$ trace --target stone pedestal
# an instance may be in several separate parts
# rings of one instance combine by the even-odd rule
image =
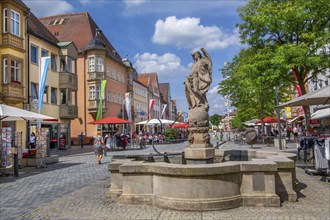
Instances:
[[[188,138],[189,144],[185,149],[185,158],[188,164],[203,164],[213,163],[215,152],[213,146],[210,142],[210,136],[208,132],[209,128],[209,118],[208,111],[201,107],[190,110],[188,115],[189,127],[189,134]]]

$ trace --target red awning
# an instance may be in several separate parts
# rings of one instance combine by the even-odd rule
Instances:
[[[278,118],[270,116],[263,119],[264,124],[265,123],[276,123],[278,122]],[[261,120],[257,120],[256,123],[256,124],[260,124],[261,122]],[[282,122],[286,122],[286,120],[282,119],[279,120]]]
[[[90,124],[127,124],[132,123],[126,120],[115,117],[108,117],[106,118],[105,118],[98,120],[87,123]]]

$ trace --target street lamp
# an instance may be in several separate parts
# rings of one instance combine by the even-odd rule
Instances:
[[[278,122],[278,131],[279,139],[278,137],[279,143],[279,149],[282,150],[281,132],[281,128],[280,113],[280,109],[281,108],[277,107],[279,104],[279,88],[277,87],[273,88],[275,89],[276,95],[276,107],[275,108],[277,116]]]

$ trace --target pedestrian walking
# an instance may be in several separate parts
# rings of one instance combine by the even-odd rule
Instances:
[[[84,134],[82,131],[78,138],[81,148],[83,148],[84,142]]]
[[[104,152],[104,156],[107,156],[107,151],[110,151],[111,145],[111,134],[109,133],[107,134],[106,135],[104,139],[105,147]]]
[[[97,136],[95,137],[93,146],[97,161],[98,165],[99,164],[103,163],[101,162],[103,155],[104,146],[104,142],[102,137],[101,135],[101,131],[98,131],[97,134]]]

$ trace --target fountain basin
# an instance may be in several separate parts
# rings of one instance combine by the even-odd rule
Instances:
[[[111,173],[111,179],[110,196],[119,196],[120,202],[124,204],[143,204],[154,205],[159,207],[180,210],[193,210],[197,211],[226,209],[244,206],[273,206],[278,207],[284,201],[296,201],[297,197],[293,187],[295,179],[295,155],[288,153],[273,153],[254,150],[244,151],[229,151],[215,150],[215,163],[211,164],[180,164],[160,162],[153,162],[139,161],[132,159],[122,159],[114,160],[109,165],[109,170]],[[226,161],[231,155],[235,155],[235,161]],[[245,160],[236,160],[240,155],[244,155]]]

